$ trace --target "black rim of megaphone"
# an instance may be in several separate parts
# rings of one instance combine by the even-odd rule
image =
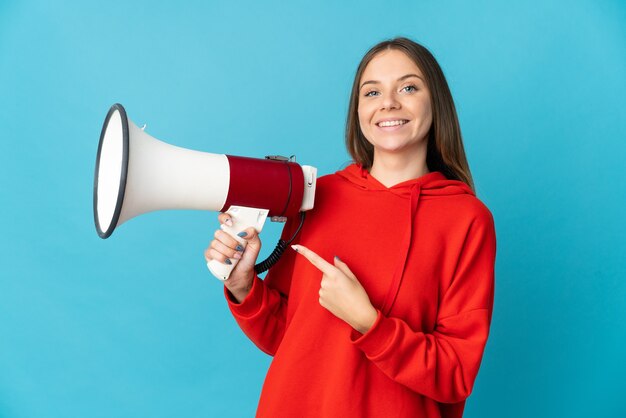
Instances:
[[[110,107],[101,131],[97,155],[94,180],[93,208],[95,225],[99,236],[102,238],[108,238],[112,233],[116,227],[120,216],[124,197],[128,170],[129,152],[129,132],[127,115],[124,108],[121,104],[117,103]],[[109,121],[115,111],[119,112],[121,117],[123,133],[123,150],[121,172],[116,205],[111,223],[106,231],[101,231],[97,208],[98,200],[98,183],[100,159],[103,145],[104,138]]]

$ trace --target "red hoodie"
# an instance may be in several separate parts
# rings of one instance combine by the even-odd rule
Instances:
[[[318,179],[315,207],[307,216],[303,228],[294,243],[302,244],[332,263],[335,254],[347,264],[363,286],[378,313],[377,321],[367,333],[361,334],[318,304],[321,271],[289,249],[263,280],[255,277],[250,294],[239,304],[225,291],[231,311],[241,328],[260,349],[274,357],[266,377],[256,416],[266,418],[287,417],[310,418],[331,417],[429,417],[458,418],[462,416],[465,400],[471,392],[481,361],[491,319],[494,291],[495,234],[492,216],[467,185],[434,172],[387,188],[358,166],[350,165],[345,170]],[[295,220],[286,224],[282,237],[289,238],[297,225]]]

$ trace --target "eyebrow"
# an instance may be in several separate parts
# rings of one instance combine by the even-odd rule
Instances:
[[[408,74],[399,78],[397,81],[402,81],[406,79],[411,77],[415,77],[423,81],[422,77],[421,77],[416,74]],[[379,84],[380,82],[381,81],[373,80],[370,80],[363,82],[359,88],[360,89],[361,89],[367,84]]]

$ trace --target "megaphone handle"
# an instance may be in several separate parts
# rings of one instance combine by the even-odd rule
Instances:
[[[260,234],[268,214],[270,210],[238,206],[232,206],[226,211],[231,217],[233,226],[221,225],[221,228],[238,242],[244,246],[246,245],[246,241],[241,238],[237,234],[250,227],[254,227]],[[227,264],[214,260],[208,261],[207,266],[211,273],[220,281],[226,281],[237,264],[239,260],[230,258],[231,264]]]

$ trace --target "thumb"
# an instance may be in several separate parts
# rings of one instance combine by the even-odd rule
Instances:
[[[349,268],[346,263],[344,263],[338,256],[334,256],[334,265],[347,276],[353,279],[358,281],[356,277]]]
[[[253,268],[256,262],[259,253],[261,248],[261,242],[259,238],[258,233],[252,226],[242,231],[237,234],[239,238],[245,242],[245,248],[242,255],[242,258],[239,264],[251,269]]]

